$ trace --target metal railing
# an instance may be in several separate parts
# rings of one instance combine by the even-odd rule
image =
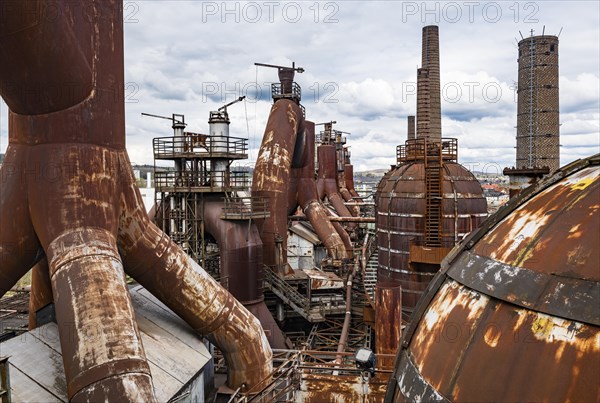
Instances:
[[[458,158],[458,142],[456,138],[446,138],[438,139],[418,138],[416,139],[407,140],[404,145],[398,145],[396,152],[398,165],[408,162],[411,162],[428,158],[434,157],[443,159],[445,161],[451,161],[456,162]]]
[[[193,158],[217,158],[222,157],[240,159],[247,158],[248,144],[248,140],[244,138],[240,138],[225,136],[193,135],[176,136],[154,138],[153,143],[154,159],[168,159],[184,157]]]
[[[195,171],[185,171],[181,172],[171,171],[157,171],[155,174],[155,187],[158,192],[163,191],[166,189],[174,191],[214,191],[212,192],[227,190],[244,190],[250,187],[250,178],[248,172],[244,171],[233,171],[227,172],[221,171],[217,172]]]
[[[238,219],[263,218],[268,218],[270,215],[268,202],[267,198],[257,196],[243,197],[234,196],[224,198],[224,205],[221,217],[225,219],[229,218]]]
[[[288,98],[295,99],[299,102],[301,99],[301,88],[296,82],[292,82],[292,93],[283,93],[283,87],[281,83],[271,83],[271,94],[273,99],[282,98]]]
[[[288,358],[272,372],[268,378],[259,383],[256,387],[239,394],[232,396],[232,401],[240,403],[259,402],[263,403],[272,402],[294,401],[296,392],[300,391],[303,376],[311,375],[315,376],[324,375],[342,376],[347,375],[354,376],[361,375],[364,371],[356,367],[353,361],[355,354],[349,352],[339,353],[331,351],[288,350]],[[388,378],[391,374],[391,370],[380,368],[375,368],[375,374],[383,374]],[[379,354],[378,358],[394,359],[395,355]],[[341,355],[344,359],[342,364],[335,363],[335,359]]]
[[[269,288],[273,287],[284,292],[286,297],[299,308],[307,312],[310,310],[310,303],[309,299],[300,293],[295,288],[291,286],[277,275],[271,268],[265,266],[263,271],[264,277],[265,282],[268,284]]]

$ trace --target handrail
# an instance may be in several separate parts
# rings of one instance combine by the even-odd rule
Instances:
[[[232,397],[239,397],[237,403],[264,402],[279,401],[277,398],[289,392],[295,392],[299,390],[300,382],[300,378],[304,374],[322,374],[326,372],[341,374],[356,375],[365,371],[347,362],[340,364],[334,362],[335,357],[340,354],[334,351],[298,350],[290,350],[291,356],[272,372],[269,381],[265,383],[259,382],[255,388],[237,394]],[[393,369],[374,368],[377,373],[388,374],[392,373]],[[377,356],[383,358],[395,358],[394,354],[378,354]],[[347,358],[353,358],[355,353],[343,352],[341,355]],[[314,361],[305,361],[309,359]]]
[[[439,139],[421,138],[406,140],[405,145],[398,145],[396,150],[397,162],[398,165],[413,161],[426,159],[432,157],[441,157],[443,160],[456,162],[458,159],[458,140],[455,138],[443,138]]]
[[[153,143],[154,159],[169,159],[184,156],[198,158],[220,157],[224,155],[233,158],[246,158],[248,149],[248,139],[226,136],[192,135],[186,135],[182,136],[174,136],[154,138]]]
[[[306,311],[310,311],[310,301],[300,293],[293,287],[288,284],[283,280],[268,267],[265,267],[264,272],[263,270],[265,280],[279,289],[285,292],[286,296],[287,297],[298,306]]]
[[[198,171],[185,171],[181,172],[173,171],[155,171],[155,188],[159,191],[165,188],[179,188],[182,190],[190,190],[194,188],[203,189],[207,189],[213,191],[218,191],[234,189],[243,190],[247,189],[250,185],[249,174],[245,171],[218,171],[214,172]]]
[[[257,216],[268,217],[270,213],[269,210],[268,198],[256,196],[240,197],[242,196],[233,196],[224,198],[223,217],[234,216],[241,219],[248,218],[257,218]]]

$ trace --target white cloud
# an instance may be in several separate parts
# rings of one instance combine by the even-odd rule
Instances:
[[[251,164],[257,154],[270,108],[268,83],[277,80],[276,70],[254,67],[253,62],[289,64],[293,61],[307,70],[295,78],[301,86],[308,119],[318,122],[336,120],[338,128],[352,133],[348,139],[356,169],[386,168],[394,162],[396,145],[406,140],[406,115],[415,114],[416,100],[409,86],[416,81],[416,68],[420,65],[421,30],[424,25],[437,23],[440,27],[441,78],[443,89],[443,136],[460,138],[459,159],[467,166],[514,165],[516,106],[511,86],[517,77],[517,51],[515,39],[534,29],[536,34],[557,34],[564,27],[560,36],[560,89],[562,164],[599,151],[600,56],[598,50],[600,10],[597,2],[424,2],[276,2],[272,10],[263,2],[152,1],[132,3],[125,14],[129,22],[125,24],[125,71],[129,97],[126,105],[127,143],[132,162],[152,163],[151,138],[172,134],[169,122],[140,116],[144,112],[170,116],[171,112],[185,114],[189,131],[207,132],[208,113],[246,91],[247,100],[230,108],[232,136],[249,137]],[[0,102],[0,152],[4,152],[7,142],[7,106]],[[260,84],[262,100],[254,101],[254,81]],[[493,90],[501,89],[501,95],[496,102]],[[455,91],[458,87],[463,92],[457,100]],[[297,8],[302,13],[295,22]]]

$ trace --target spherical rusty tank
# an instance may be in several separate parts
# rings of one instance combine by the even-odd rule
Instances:
[[[431,196],[431,186],[427,189],[427,166],[432,167],[431,159],[428,166],[423,160],[415,159],[400,165],[386,174],[379,184],[376,195],[378,251],[378,282],[384,284],[401,284],[403,292],[402,306],[406,314],[411,312],[428,284],[438,270],[440,261],[454,245],[470,232],[479,227],[487,216],[487,207],[481,186],[472,173],[461,165],[451,160],[444,160],[438,173],[439,190],[436,195]],[[427,209],[428,198],[438,200],[439,212]],[[431,237],[427,238],[426,234],[436,224],[438,228],[438,238],[432,241]]]
[[[470,235],[444,259],[440,270],[416,308],[409,329],[404,333],[394,372],[389,385],[386,401],[578,401],[584,402],[599,401],[600,387],[600,230],[600,154],[572,163],[513,199],[485,222],[481,228]]]

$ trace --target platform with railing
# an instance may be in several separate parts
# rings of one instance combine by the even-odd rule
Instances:
[[[239,190],[246,190],[250,185],[250,177],[248,172],[244,171],[232,171],[228,172],[224,171],[213,172],[197,171],[185,171],[181,172],[173,171],[157,171],[155,174],[155,187],[157,192],[219,192]]]
[[[256,196],[243,197],[237,196],[229,197],[224,198],[224,205],[220,218],[228,220],[238,220],[255,219],[268,218],[270,215],[268,202],[267,198]]]
[[[446,162],[456,162],[458,158],[458,140],[455,138],[443,138],[439,139],[421,138],[406,140],[404,145],[397,145],[397,164],[399,165],[410,162],[422,161],[426,159],[440,159]]]
[[[180,158],[197,159],[244,159],[248,158],[248,139],[226,136],[192,135],[187,135],[183,136],[176,136],[153,138],[153,146],[154,158],[158,160],[168,160]]]
[[[283,91],[283,87],[281,83],[271,83],[271,94],[274,101],[280,99],[291,99],[296,101],[301,109],[304,117],[306,116],[305,110],[304,106],[300,104],[301,98],[301,87],[295,82],[293,82],[291,88],[291,93],[287,93]]]

